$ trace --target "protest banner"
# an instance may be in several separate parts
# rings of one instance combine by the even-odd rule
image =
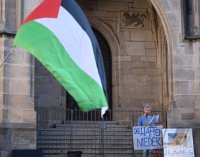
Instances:
[[[162,130],[163,138],[163,143],[164,153],[164,157],[194,157],[193,136],[192,138],[192,129],[164,129]]]
[[[162,138],[161,140],[162,130],[163,126],[134,126],[133,129],[133,136],[134,150],[152,149],[162,149]]]

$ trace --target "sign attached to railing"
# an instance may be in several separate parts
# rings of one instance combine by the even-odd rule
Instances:
[[[193,136],[192,138],[192,129],[164,129],[162,130],[163,136],[163,143],[164,153],[164,157],[194,157]]]
[[[134,150],[152,149],[162,149],[162,137],[161,139],[162,134],[162,130],[163,126],[134,126],[133,129],[133,136]]]

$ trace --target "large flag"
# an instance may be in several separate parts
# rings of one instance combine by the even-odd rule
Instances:
[[[75,0],[46,0],[34,10],[25,20],[18,31],[14,41],[14,46],[18,46],[27,50],[45,66],[71,95],[72,95],[77,102],[80,108],[84,111],[88,111],[100,108],[107,108],[106,89],[106,81],[102,57],[98,42],[85,15]]]

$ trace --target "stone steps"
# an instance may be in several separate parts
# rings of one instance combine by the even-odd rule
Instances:
[[[96,122],[86,122],[72,121],[74,122],[56,125],[56,128],[40,129],[38,133],[38,148],[44,149],[43,150],[45,157],[62,157],[66,156],[67,152],[71,150],[79,151],[83,152],[82,156],[88,157],[93,156],[93,157],[97,156],[102,156],[102,150],[105,157],[118,157],[121,153],[120,157],[128,157],[133,154],[132,135],[132,128],[128,128],[126,125],[121,125],[117,122],[108,122],[104,123]]]
[[[42,137],[43,136],[50,136],[48,137],[55,136],[65,136],[73,134],[74,136],[78,135],[79,136],[86,136],[84,135],[91,136],[101,136],[102,134],[102,132],[98,130],[88,130],[86,131],[82,130],[74,131],[70,132],[70,130],[66,131],[54,130],[56,131],[52,130],[51,131],[47,130],[48,131],[39,131],[39,132],[38,136]],[[106,136],[122,136],[126,137],[127,136],[131,136],[132,134],[132,132],[130,131],[120,131],[104,130],[103,135]]]
[[[133,157],[132,153],[131,155],[123,154],[106,154],[102,155],[96,154],[95,155],[91,154],[82,154],[81,157]],[[59,155],[46,155],[43,157],[67,157],[67,154],[61,154]],[[142,154],[135,154],[134,157],[141,157]]]
[[[97,149],[91,149],[93,150],[85,149],[75,149],[73,150],[84,152],[82,153],[86,155],[91,154],[93,154],[93,156],[100,154],[114,154],[112,155],[116,154],[116,155],[118,154],[129,155],[133,154],[133,151],[129,150],[125,150],[123,151],[114,149],[110,149],[108,150],[104,149],[103,153],[101,150]],[[44,155],[54,155],[67,154],[68,151],[71,151],[66,149],[66,151],[55,149],[57,150],[48,149],[50,150],[46,149],[43,151]]]

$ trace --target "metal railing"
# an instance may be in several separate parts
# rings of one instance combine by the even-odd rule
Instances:
[[[65,122],[74,121],[115,121],[127,123],[133,125],[137,125],[137,120],[139,116],[143,114],[143,111],[139,111],[121,110],[108,110],[104,116],[104,118],[102,119],[100,110],[96,110],[89,112],[83,112],[78,109],[66,109],[63,107],[38,107],[37,110],[37,124],[38,128],[49,128],[53,127],[57,124],[61,124]],[[161,111],[152,111],[151,115],[159,115],[159,123],[165,127],[166,127],[166,113],[165,113]]]
[[[133,151],[133,143],[132,126],[137,125],[137,120],[138,116],[142,115],[142,111],[115,110],[109,110],[106,114],[102,120],[100,110],[84,113],[79,110],[71,110],[63,108],[53,107],[49,108],[43,107],[39,107],[37,110],[37,147],[43,149],[44,154],[48,155],[49,154],[60,155],[67,154],[67,151],[82,151],[82,153],[86,155],[106,157],[106,155],[113,156],[117,157],[117,153],[120,157],[127,156],[136,156],[142,152],[140,151]],[[160,111],[153,111],[152,114],[159,114],[159,121],[165,128],[166,124],[166,117],[164,113]],[[160,153],[160,151],[157,152]]]

